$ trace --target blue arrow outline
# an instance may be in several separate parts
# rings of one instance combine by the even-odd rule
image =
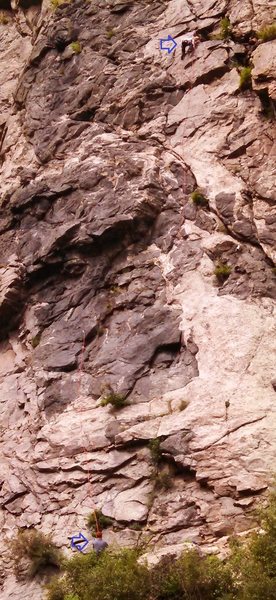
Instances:
[[[81,552],[83,552],[83,551],[88,544],[89,542],[82,533],[79,533],[79,535],[73,536],[71,540],[71,545],[72,549],[76,549]],[[79,546],[78,541],[81,541],[82,547]],[[81,537],[83,541],[80,540]]]
[[[160,49],[162,50],[166,50],[168,53],[169,54],[175,50],[177,46],[177,43],[171,35],[168,35],[167,39],[161,39],[160,42]],[[173,42],[173,46],[171,47],[164,47],[163,44],[169,42]]]

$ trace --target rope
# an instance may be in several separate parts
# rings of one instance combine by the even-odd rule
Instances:
[[[78,393],[79,398],[81,394],[82,380],[82,376],[84,361],[84,356],[86,348],[85,337],[85,333],[83,329],[82,331],[83,335],[82,350],[81,348],[80,362],[78,372],[79,382]],[[95,508],[94,510],[96,529],[96,533],[102,532],[101,531],[98,521],[97,516]],[[81,438],[83,442],[82,448],[84,451],[86,450],[85,443],[83,428],[81,422]],[[90,470],[88,467],[88,486],[90,483],[91,489],[92,487],[91,479],[92,475]]]

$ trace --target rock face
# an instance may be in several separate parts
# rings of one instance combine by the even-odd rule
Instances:
[[[70,552],[68,537],[81,530],[87,534],[85,519],[95,507],[114,520],[116,526],[107,530],[106,540],[124,545],[136,543],[138,538],[148,535],[161,557],[166,546],[180,548],[192,540],[204,548],[218,548],[229,534],[246,530],[252,525],[252,508],[268,486],[275,466],[275,329],[276,276],[275,271],[275,80],[276,40],[251,47],[250,34],[273,20],[271,2],[232,1],[141,0],[134,2],[72,0],[54,10],[47,5],[3,5],[4,19],[0,20],[0,150],[1,192],[0,215],[0,447],[0,519],[3,540],[8,541],[19,528],[34,527],[52,535],[56,543]],[[8,550],[2,552],[0,600],[23,597],[38,600],[44,594],[39,583],[14,582]],[[182,35],[197,28],[203,37],[195,52],[181,60]],[[232,40],[213,39],[227,10],[233,27]],[[252,60],[252,89],[241,91],[239,71]],[[160,50],[159,39],[174,36],[179,46],[172,54]],[[124,408],[100,405],[107,396],[126,398]],[[148,442],[158,439],[159,467],[155,466]],[[198,206],[190,197],[197,187],[208,201]],[[171,487],[160,485],[158,470],[170,480]]]

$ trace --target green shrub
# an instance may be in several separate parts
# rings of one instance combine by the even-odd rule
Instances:
[[[75,54],[77,54],[81,53],[82,49],[82,47],[79,41],[73,41],[70,45],[71,49],[73,50]]]
[[[219,283],[223,283],[227,280],[230,275],[232,271],[232,269],[230,265],[221,263],[219,264],[217,264],[214,271],[214,274],[219,282]]]
[[[109,527],[113,525],[114,521],[113,519],[102,514],[101,510],[97,510],[92,512],[91,512],[88,516],[86,520],[87,527],[95,534],[97,529],[97,523],[101,530]],[[97,518],[97,522],[96,521],[96,516]],[[96,511],[96,515],[95,517],[95,513]]]
[[[241,90],[251,89],[252,85],[252,78],[251,74],[252,70],[252,67],[244,67],[240,72],[240,79],[239,86]]]
[[[164,600],[222,600],[227,598],[226,594],[230,593],[233,588],[232,579],[230,569],[223,564],[217,557],[213,556],[204,558],[199,556],[196,550],[192,550],[183,553],[181,557],[177,560],[167,557],[161,561],[158,566],[153,569],[152,574],[152,581],[153,597]]]
[[[208,201],[207,199],[202,192],[198,189],[197,189],[193,191],[191,195],[191,198],[193,202],[196,206],[202,206],[200,207],[207,206],[208,206]]]
[[[113,406],[114,408],[119,409],[125,406],[126,404],[126,397],[120,394],[115,393],[113,392],[109,392],[101,401],[101,406],[105,407],[105,406],[109,405],[109,404]]]
[[[242,544],[240,541],[234,540],[232,544],[232,552],[229,561],[235,580],[239,582],[238,591],[236,598],[240,600],[275,600],[276,596],[276,494],[274,490],[270,495],[268,508],[259,511],[259,521],[263,529],[262,533],[253,532],[246,543]]]
[[[30,530],[19,531],[17,535],[11,543],[11,557],[14,563],[15,574],[19,575],[22,562],[27,559],[29,565],[27,575],[32,577],[49,567],[60,567],[63,559],[62,553],[52,541],[51,537],[44,534],[34,529]]]
[[[149,447],[151,458],[153,464],[157,465],[160,463],[162,456],[162,452],[160,446],[161,442],[161,438],[156,438],[149,441]]]
[[[276,23],[272,23],[274,24],[264,26],[257,34],[257,37],[264,42],[270,41],[276,39]]]
[[[97,556],[95,552],[84,555],[77,555],[67,562],[65,575],[61,584],[63,587],[62,592],[65,600],[67,594],[75,595],[80,600],[90,600],[94,598],[98,600],[145,600],[149,598],[150,588],[150,576],[147,568],[137,562],[137,555],[136,551],[124,549],[115,554],[108,552],[103,553]],[[58,581],[48,590],[48,600],[56,600],[54,594],[58,593]]]
[[[232,31],[232,27],[229,18],[225,17],[221,19],[220,24],[220,35],[221,39],[228,39],[231,35]]]

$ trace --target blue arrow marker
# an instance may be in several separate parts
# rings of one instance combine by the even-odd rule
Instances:
[[[177,44],[173,37],[171,36],[169,34],[167,39],[161,39],[160,42],[160,48],[161,50],[165,50],[170,54],[177,46]]]
[[[80,551],[81,552],[83,552],[84,548],[88,545],[89,542],[82,533],[78,533],[80,534],[77,536],[73,536],[71,540],[71,547]]]

